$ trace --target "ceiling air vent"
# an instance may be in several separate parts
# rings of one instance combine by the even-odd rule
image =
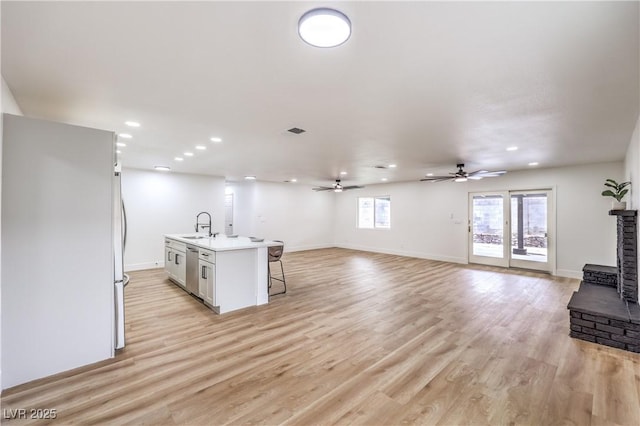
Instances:
[[[294,127],[290,129],[288,129],[288,133],[289,132],[296,134],[300,134],[305,132],[305,130],[300,128]]]
[[[373,168],[382,169],[387,169],[387,166],[381,165],[376,165],[372,167],[375,167]]]

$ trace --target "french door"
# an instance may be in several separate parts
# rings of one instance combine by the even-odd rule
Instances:
[[[469,193],[469,262],[504,267],[513,267],[553,272],[555,261],[554,241],[552,233],[554,226],[554,216],[552,190],[543,190],[482,192],[484,193]]]

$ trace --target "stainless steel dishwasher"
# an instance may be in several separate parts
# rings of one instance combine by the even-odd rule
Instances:
[[[199,297],[199,251],[197,247],[193,246],[187,245],[186,260],[186,290],[196,297]]]

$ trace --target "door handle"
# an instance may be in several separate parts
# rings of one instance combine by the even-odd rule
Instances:
[[[175,258],[175,264],[177,265],[181,264],[179,262],[179,255],[180,254],[176,253]]]
[[[206,270],[206,266],[202,266],[201,269],[201,276],[203,279],[207,279]]]

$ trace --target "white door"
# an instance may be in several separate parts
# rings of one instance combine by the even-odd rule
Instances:
[[[554,223],[553,218],[553,203],[551,190],[540,190],[538,191],[510,191],[511,228],[510,241],[511,245],[509,266],[515,267],[553,272],[552,261],[554,257],[553,245],[549,243]]]
[[[552,190],[546,190],[485,192],[483,193],[469,193],[469,262],[496,266],[521,268],[553,272],[555,254],[553,237],[554,217]]]
[[[233,235],[233,207],[234,201],[233,194],[226,194],[225,197],[225,235]]]
[[[504,201],[508,199],[508,192],[487,192],[483,193],[469,193],[469,204],[470,208],[469,217],[469,262],[496,266],[509,267],[509,257],[508,253],[509,247],[508,238],[505,238],[508,233],[509,224],[508,203]]]

